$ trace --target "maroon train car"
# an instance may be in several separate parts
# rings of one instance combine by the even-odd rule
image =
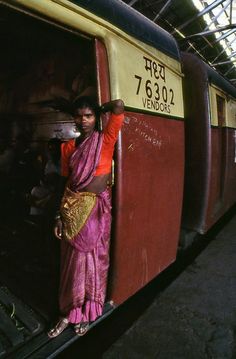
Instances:
[[[236,89],[225,79],[196,56],[182,52],[182,57],[184,77],[184,94],[186,159],[183,222],[184,227],[195,230],[200,233],[204,233],[208,231],[217,220],[235,203],[236,197],[236,165],[235,146],[236,120],[235,116],[236,110]]]

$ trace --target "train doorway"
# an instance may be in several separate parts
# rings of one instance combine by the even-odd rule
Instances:
[[[0,232],[0,283],[8,288],[25,302],[38,311],[49,321],[57,310],[57,295],[59,272],[59,244],[54,238],[52,232],[52,223],[54,215],[54,199],[59,175],[60,143],[78,135],[75,131],[73,120],[68,110],[68,104],[78,96],[87,95],[97,97],[96,56],[94,40],[73,33],[26,15],[2,6],[0,28],[1,48],[0,71],[0,159],[1,201]],[[42,198],[41,205],[35,199]]]

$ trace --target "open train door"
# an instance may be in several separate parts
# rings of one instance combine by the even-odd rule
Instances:
[[[113,97],[117,96],[123,99],[126,104],[125,121],[116,146],[115,161],[115,184],[113,188],[113,218],[111,242],[111,254],[110,273],[108,287],[108,300],[112,300],[116,306],[120,304],[135,293],[175,260],[178,245],[182,205],[184,162],[184,123],[183,118],[173,118],[173,116],[165,116],[144,111],[133,111],[125,97],[128,83],[123,80],[130,75],[128,66],[118,66],[112,67],[119,58],[129,59],[128,53],[121,53],[125,48],[113,40],[112,49],[108,49],[108,61],[105,47],[100,41],[96,40],[96,54],[98,89],[101,103],[109,100],[110,90]],[[165,69],[167,78],[166,82],[162,81],[160,89],[163,103],[167,106],[171,101],[182,109],[181,95],[177,104],[177,97],[182,93],[180,76],[173,77],[177,83],[174,91],[172,75]],[[146,80],[146,93],[150,95],[151,80]],[[133,76],[135,91],[138,84],[137,77]],[[132,65],[134,59],[130,57]],[[137,91],[141,90],[138,86]]]

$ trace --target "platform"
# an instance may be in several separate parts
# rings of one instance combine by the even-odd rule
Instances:
[[[103,359],[150,359],[154,358],[163,359],[204,359],[208,358],[221,359],[231,359],[236,358],[236,238],[236,214],[225,227],[195,260],[192,264],[188,266],[168,288],[155,298],[152,304],[127,332],[118,339],[103,355]]]

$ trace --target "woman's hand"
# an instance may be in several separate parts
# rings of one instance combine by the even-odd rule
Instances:
[[[56,219],[54,227],[54,235],[57,237],[55,238],[62,239],[62,223],[61,219]]]
[[[117,115],[122,114],[124,111],[124,104],[123,100],[119,99],[118,99],[105,103],[101,106],[101,110],[102,112],[106,112],[110,111]]]

